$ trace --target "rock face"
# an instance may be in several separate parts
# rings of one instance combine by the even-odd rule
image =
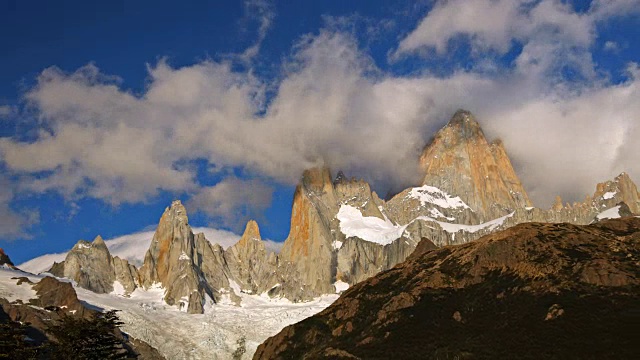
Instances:
[[[97,236],[93,242],[81,240],[77,243],[67,255],[64,261],[60,263],[55,263],[49,271],[52,274],[59,277],[64,277],[75,281],[79,286],[98,293],[109,293],[114,291],[114,284],[116,280],[121,284],[127,293],[134,291],[138,283],[138,276],[136,268],[128,263],[128,261],[117,257],[112,257],[104,241],[101,236]]]
[[[253,359],[331,358],[340,359],[371,359],[458,358],[473,359],[496,358],[637,358],[640,354],[640,348],[633,330],[640,319],[640,218],[631,218],[609,220],[586,226],[532,223],[518,225],[468,244],[433,250],[429,244],[420,246],[422,250],[402,264],[351,287],[333,304],[322,312],[287,328],[261,345]]]
[[[2,265],[6,265],[10,267],[14,268],[14,265],[7,254],[6,254],[2,248],[0,248],[0,266]]]
[[[174,201],[170,207],[166,209],[161,218],[148,251],[145,256],[144,262],[139,272],[141,284],[146,288],[159,284],[166,289],[164,300],[168,305],[176,305],[186,310],[190,313],[201,313],[207,296],[211,299],[215,298],[213,289],[205,280],[201,267],[202,261],[201,254],[195,249],[207,250],[206,244],[196,244],[196,239],[189,225],[186,210],[180,201]]]
[[[295,189],[292,212],[290,232],[279,255],[280,265],[290,269],[298,278],[283,284],[283,291],[290,294],[296,300],[308,299],[319,294],[333,292],[332,282],[334,257],[333,252],[332,219],[331,215],[337,213],[337,201],[335,191],[330,174],[327,168],[304,171],[301,184]]]
[[[230,278],[235,280],[243,291],[247,293],[257,293],[265,291],[264,287],[268,281],[266,278],[275,268],[275,261],[269,262],[266,249],[264,243],[261,238],[258,225],[255,221],[251,220],[247,224],[243,235],[239,241],[225,252],[225,258],[229,268]]]
[[[63,276],[76,281],[78,285],[98,293],[109,293],[113,291],[113,284],[115,280],[115,274],[113,266],[113,260],[102,238],[98,235],[92,243],[85,241],[79,241],[68,254],[64,262],[64,267]]]
[[[420,159],[420,164],[426,173],[422,184],[436,187],[447,193],[457,195],[478,214],[481,221],[487,221],[510,213],[513,209],[526,207],[532,205],[525,191],[512,166],[501,141],[488,143],[482,130],[472,114],[463,110],[458,110],[447,125],[436,134],[433,140],[425,149]]]

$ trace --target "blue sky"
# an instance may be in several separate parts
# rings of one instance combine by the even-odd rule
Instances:
[[[336,1],[302,2],[238,1],[191,2],[187,5],[160,1],[90,3],[78,1],[0,1],[0,164],[0,244],[18,263],[41,254],[65,250],[79,239],[91,239],[99,234],[106,238],[140,231],[156,223],[164,208],[176,197],[186,202],[192,225],[240,231],[248,218],[257,218],[265,238],[283,241],[287,234],[293,190],[303,169],[324,163],[371,182],[381,195],[418,183],[416,160],[421,147],[458,107],[474,111],[489,137],[502,137],[522,181],[538,206],[547,207],[557,193],[572,201],[592,192],[595,184],[626,171],[638,180],[640,92],[640,1],[479,0],[475,1]]]

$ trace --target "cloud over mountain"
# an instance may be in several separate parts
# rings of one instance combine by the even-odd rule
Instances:
[[[439,2],[399,43],[392,58],[399,62],[415,54],[438,58],[445,56],[456,41],[470,46],[474,67],[454,66],[454,70],[443,75],[425,71],[401,76],[377,64],[353,35],[328,29],[302,37],[281,66],[281,75],[275,82],[257,77],[252,69],[238,70],[231,61],[206,60],[188,66],[172,67],[167,59],[148,65],[148,82],[142,93],[131,92],[115,77],[102,73],[94,63],[68,73],[54,67],[44,70],[24,97],[43,127],[33,139],[0,138],[0,158],[9,171],[19,178],[19,191],[41,193],[54,190],[71,200],[86,196],[114,204],[144,202],[162,191],[193,194],[191,205],[209,215],[228,221],[242,207],[267,208],[272,196],[260,179],[294,185],[303,170],[324,162],[370,181],[379,189],[397,189],[418,182],[417,156],[435,129],[444,124],[458,107],[473,111],[489,135],[502,138],[530,195],[539,206],[546,206],[557,193],[572,199],[592,191],[592,185],[623,170],[640,179],[640,168],[634,155],[640,151],[638,122],[640,90],[638,64],[628,64],[626,80],[614,84],[594,63],[591,52],[601,24],[638,9],[638,1],[593,2],[588,10],[582,13],[559,1],[482,1],[472,2]],[[216,168],[243,168],[251,175],[249,179],[228,178],[210,188],[200,182],[194,162],[202,160]],[[262,17],[256,52],[274,18],[268,11]],[[520,45],[511,63],[500,61],[516,43]],[[246,184],[245,193],[237,190]]]

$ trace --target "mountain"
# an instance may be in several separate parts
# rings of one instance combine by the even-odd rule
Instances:
[[[6,265],[10,267],[14,267],[14,265],[7,254],[6,254],[2,248],[0,248],[0,266],[2,265]]]
[[[324,308],[335,296],[380,273],[384,273],[407,259],[413,261],[425,251],[450,245],[466,244],[487,235],[527,222],[588,224],[639,213],[640,197],[634,182],[624,173],[612,180],[597,185],[594,194],[581,203],[563,204],[560,198],[549,210],[533,207],[509,160],[505,146],[499,141],[488,142],[473,114],[460,110],[425,148],[420,162],[424,171],[423,183],[402,191],[387,201],[381,200],[366,181],[348,177],[340,170],[334,179],[328,167],[311,168],[303,173],[294,193],[289,233],[279,253],[273,251],[272,242],[262,239],[258,223],[249,220],[242,236],[226,248],[215,242],[217,235],[191,227],[185,207],[178,199],[163,211],[155,231],[107,241],[98,236],[93,242],[80,241],[48,270],[51,274],[71,279],[85,301],[104,308],[121,309],[127,331],[148,342],[170,358],[218,356],[230,356],[246,339],[246,349],[253,351],[261,341],[288,325]],[[199,333],[204,319],[216,327],[214,339]],[[54,255],[27,263],[29,269],[39,268]]]
[[[533,206],[513,168],[501,141],[488,142],[480,126],[473,115],[469,111],[458,110],[446,126],[436,133],[432,141],[424,150],[420,158],[420,165],[425,173],[423,184],[436,187],[447,193],[458,195],[467,204],[477,212],[481,221],[493,219],[507,214],[514,209]]]
[[[452,358],[469,359],[514,358],[524,359],[557,358],[593,359],[600,358],[639,358],[640,348],[635,333],[640,315],[640,218],[630,217],[585,225],[532,223],[522,224],[484,237],[474,242],[434,250],[426,239],[408,260],[352,287],[327,309],[284,330],[261,345],[253,359],[331,358],[336,359],[442,359]]]
[[[137,232],[116,237],[104,241],[112,256],[117,256],[128,261],[131,264],[140,267],[144,261],[145,256],[156,229],[153,230]],[[37,274],[48,270],[54,262],[60,262],[64,260],[68,252],[63,253],[51,254],[43,255],[27,261],[18,265],[19,268],[32,273]],[[228,231],[218,229],[203,227],[194,227],[192,232],[197,233],[201,232],[213,243],[218,243],[225,249],[236,243],[240,238],[240,236]],[[264,240],[268,251],[279,252],[282,244],[269,240]]]
[[[97,236],[92,243],[82,240],[80,240],[67,255],[64,261],[59,263],[54,263],[49,272],[55,276],[68,278],[74,281],[80,286],[98,293],[109,293],[114,291],[114,286],[116,282],[124,288],[129,293],[133,291],[138,284],[138,278],[137,269],[126,260],[117,257],[112,257],[104,241],[101,236]]]
[[[226,250],[190,228],[185,207],[176,200],[163,213],[139,269],[122,258],[112,257],[101,238],[91,243],[80,241],[67,255],[66,260],[50,269],[52,273],[72,279],[80,286],[98,292],[108,293],[114,291],[129,294],[137,288],[151,289],[159,286],[165,290],[164,302],[191,313],[202,313],[207,305],[229,300],[240,305],[242,293],[305,301],[342,290],[404,261],[422,239],[429,239],[437,246],[466,243],[496,231],[529,221],[587,224],[605,218],[634,213],[640,209],[640,198],[635,183],[624,173],[612,180],[597,185],[596,192],[583,203],[562,205],[561,201],[546,210],[533,207],[508,158],[505,147],[500,141],[488,142],[478,122],[470,112],[459,110],[425,148],[420,160],[424,173],[423,185],[406,189],[387,201],[381,200],[366,181],[348,178],[340,171],[334,180],[328,167],[317,167],[304,172],[294,194],[289,234],[278,255],[267,250],[267,242],[261,239],[258,224],[250,220],[241,239]]]

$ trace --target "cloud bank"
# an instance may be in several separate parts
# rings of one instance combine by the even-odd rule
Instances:
[[[394,75],[376,64],[352,35],[328,28],[301,38],[284,64],[272,96],[265,95],[272,84],[247,70],[235,70],[232,61],[205,61],[175,69],[165,59],[149,66],[146,90],[137,95],[120,86],[118,79],[103,73],[92,63],[68,74],[54,67],[44,70],[24,97],[31,110],[35,111],[42,126],[35,139],[0,138],[0,158],[11,173],[19,177],[20,191],[39,193],[55,190],[70,200],[89,196],[113,204],[143,202],[162,190],[191,195],[189,206],[224,222],[265,210],[271,201],[270,181],[294,185],[304,169],[324,163],[372,182],[378,189],[398,189],[418,182],[417,156],[435,130],[444,124],[458,107],[474,111],[489,136],[502,138],[530,195],[538,206],[548,206],[556,193],[573,200],[593,191],[594,184],[627,170],[636,180],[640,178],[639,152],[640,74],[637,64],[629,63],[625,82],[613,83],[595,66],[591,52],[598,34],[598,26],[619,16],[637,13],[639,1],[594,1],[588,11],[579,13],[561,1],[517,1],[485,0],[439,2],[400,42],[389,58],[395,62],[417,55],[443,60],[456,43],[468,44],[476,66],[460,67],[446,75],[435,75],[428,71],[407,75]],[[203,160],[216,169],[241,168],[253,176],[247,179],[227,178],[212,187],[200,184],[194,162]],[[256,52],[273,18],[265,11]],[[505,66],[503,58],[516,44],[521,47]]]

